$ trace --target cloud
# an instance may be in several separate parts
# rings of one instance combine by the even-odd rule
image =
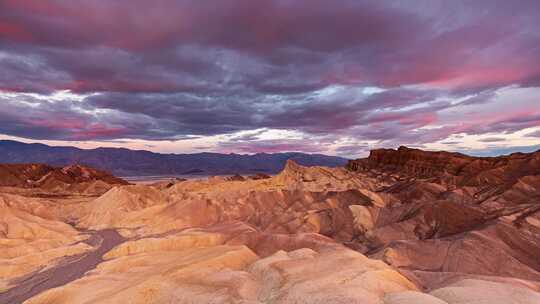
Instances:
[[[129,114],[113,111],[102,113],[87,111],[80,106],[85,103],[71,100],[49,101],[35,98],[22,94],[15,94],[9,97],[0,96],[0,102],[2,106],[0,113],[0,133],[15,136],[33,139],[60,140],[76,141],[83,140],[107,140],[125,138],[153,139],[158,138],[172,138],[178,135],[164,125],[156,125],[156,122],[140,114]]]
[[[467,135],[494,133],[496,137],[540,125],[539,114],[531,100],[540,84],[539,47],[540,6],[537,1],[435,1],[419,0],[415,2],[346,0],[327,1],[321,0],[225,0],[214,3],[186,0],[131,1],[127,3],[115,1],[74,1],[6,0],[0,2],[0,133],[34,139],[93,140],[143,139],[156,141],[229,134],[245,134],[230,138],[230,148],[246,151],[285,149],[320,150],[308,140],[284,139],[262,139],[254,130],[268,129],[293,130],[312,138],[330,138],[323,148],[340,153],[354,153],[356,148],[335,145],[344,141],[377,141],[381,145],[421,145],[442,140],[459,133]],[[59,91],[68,91],[79,97],[57,100],[52,97]],[[507,90],[525,92],[518,96],[506,95]]]
[[[467,5],[438,3],[439,9],[417,11],[389,2],[338,0],[331,4],[322,0],[301,1],[265,0],[255,2],[247,0],[228,0],[210,4],[202,2],[162,0],[151,3],[137,0],[127,5],[120,2],[88,2],[56,1],[45,5],[39,0],[5,0],[0,5],[0,44],[10,58],[19,55],[32,56],[46,63],[49,71],[39,77],[40,82],[56,89],[71,89],[75,91],[120,91],[124,92],[157,91],[185,91],[210,88],[219,84],[212,81],[232,72],[239,84],[261,92],[305,92],[329,85],[358,83],[382,86],[397,86],[411,84],[428,84],[463,90],[499,87],[510,83],[534,85],[540,74],[540,70],[535,63],[539,51],[534,47],[540,39],[533,30],[539,16],[537,4],[524,1],[510,8],[517,14],[509,15],[504,2],[480,1]],[[71,83],[57,80],[59,73],[71,79]],[[27,90],[29,87],[9,88]],[[6,62],[2,67],[8,71]]]
[[[536,130],[538,131],[534,131],[525,135],[528,137],[535,137],[540,138],[540,130]]]
[[[540,145],[532,145],[528,146],[522,146],[504,147],[492,148],[476,150],[470,150],[465,149],[460,151],[468,155],[484,157],[483,156],[489,157],[492,156],[506,155],[519,152],[525,153],[529,153],[533,152],[540,151]]]
[[[488,138],[479,139],[480,142],[490,143],[493,142],[503,142],[507,139],[500,137],[486,137]]]
[[[218,146],[218,151],[227,152],[234,151],[240,153],[264,153],[287,152],[295,152],[318,153],[326,151],[327,146],[318,144],[311,140],[303,139],[300,140],[296,139],[281,140],[277,139],[273,139],[269,140],[260,140],[236,142],[221,142]]]
[[[349,156],[352,158],[357,158],[363,155],[364,157],[370,149],[370,147],[368,144],[358,143],[360,144],[347,145],[343,145],[336,148],[336,153],[339,155]]]

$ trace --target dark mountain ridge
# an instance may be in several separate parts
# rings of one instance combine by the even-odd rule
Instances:
[[[53,166],[64,166],[72,164],[80,164],[111,172],[117,176],[170,175],[195,174],[213,175],[224,174],[277,173],[283,168],[287,160],[291,159],[300,164],[307,166],[327,166],[332,167],[343,166],[347,163],[347,159],[319,154],[309,154],[294,152],[269,154],[265,153],[250,155],[210,153],[178,154],[164,154],[141,150],[131,150],[123,148],[107,148],[83,149],[72,147],[58,147],[35,143],[31,144],[7,140],[0,140],[0,163],[41,163]]]

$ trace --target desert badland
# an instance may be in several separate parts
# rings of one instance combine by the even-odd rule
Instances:
[[[303,167],[290,160],[281,172],[274,176],[245,177],[239,176],[165,182],[148,185],[133,185],[104,172],[81,166],[58,168],[40,165],[4,165],[0,167],[0,303],[298,303],[451,304],[497,303],[540,304],[540,152],[489,158],[477,158],[455,153],[425,151],[401,147],[396,149],[373,150],[368,158],[350,161],[346,167]]]
[[[0,304],[517,304],[540,304],[540,0],[35,0],[0,0]]]

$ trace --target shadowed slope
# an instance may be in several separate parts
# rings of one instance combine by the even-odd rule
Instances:
[[[82,229],[116,231],[125,241],[102,255],[103,261],[96,265],[95,256],[85,250],[76,254],[95,257],[82,264],[60,257],[51,269],[38,269],[34,277],[21,283],[19,291],[31,289],[33,284],[40,286],[41,278],[55,274],[54,269],[71,273],[74,279],[57,288],[47,289],[29,299],[26,303],[116,303],[129,298],[132,303],[284,303],[441,304],[472,304],[482,302],[497,304],[536,304],[540,298],[540,239],[539,176],[537,169],[537,154],[518,154],[498,159],[475,158],[448,153],[436,153],[401,149],[375,159],[358,161],[370,165],[345,168],[305,167],[290,160],[277,176],[253,179],[240,176],[172,181],[168,184],[116,186],[98,198],[88,198],[73,207],[58,199],[55,212],[43,213],[43,206],[51,204],[42,200],[29,201],[10,195],[8,206],[31,214],[48,216],[56,220],[68,218]],[[29,256],[23,249],[30,245],[17,243],[9,262]],[[81,276],[80,266],[95,268]],[[64,269],[65,261],[73,262],[74,270]],[[12,282],[20,276],[6,276]],[[70,217],[59,216],[61,209]]]

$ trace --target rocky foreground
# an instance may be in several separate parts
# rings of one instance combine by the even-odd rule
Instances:
[[[383,304],[513,304],[540,304],[540,152],[493,158],[475,158],[447,152],[428,152],[401,147],[397,150],[374,150],[369,158],[350,162],[346,168],[302,167],[290,160],[283,171],[275,176],[215,178],[146,185],[127,185],[122,181],[84,170],[62,170],[45,179],[46,174],[0,188],[0,303],[342,303]],[[62,173],[72,176],[70,182],[59,183]],[[100,187],[86,187],[98,183]]]

